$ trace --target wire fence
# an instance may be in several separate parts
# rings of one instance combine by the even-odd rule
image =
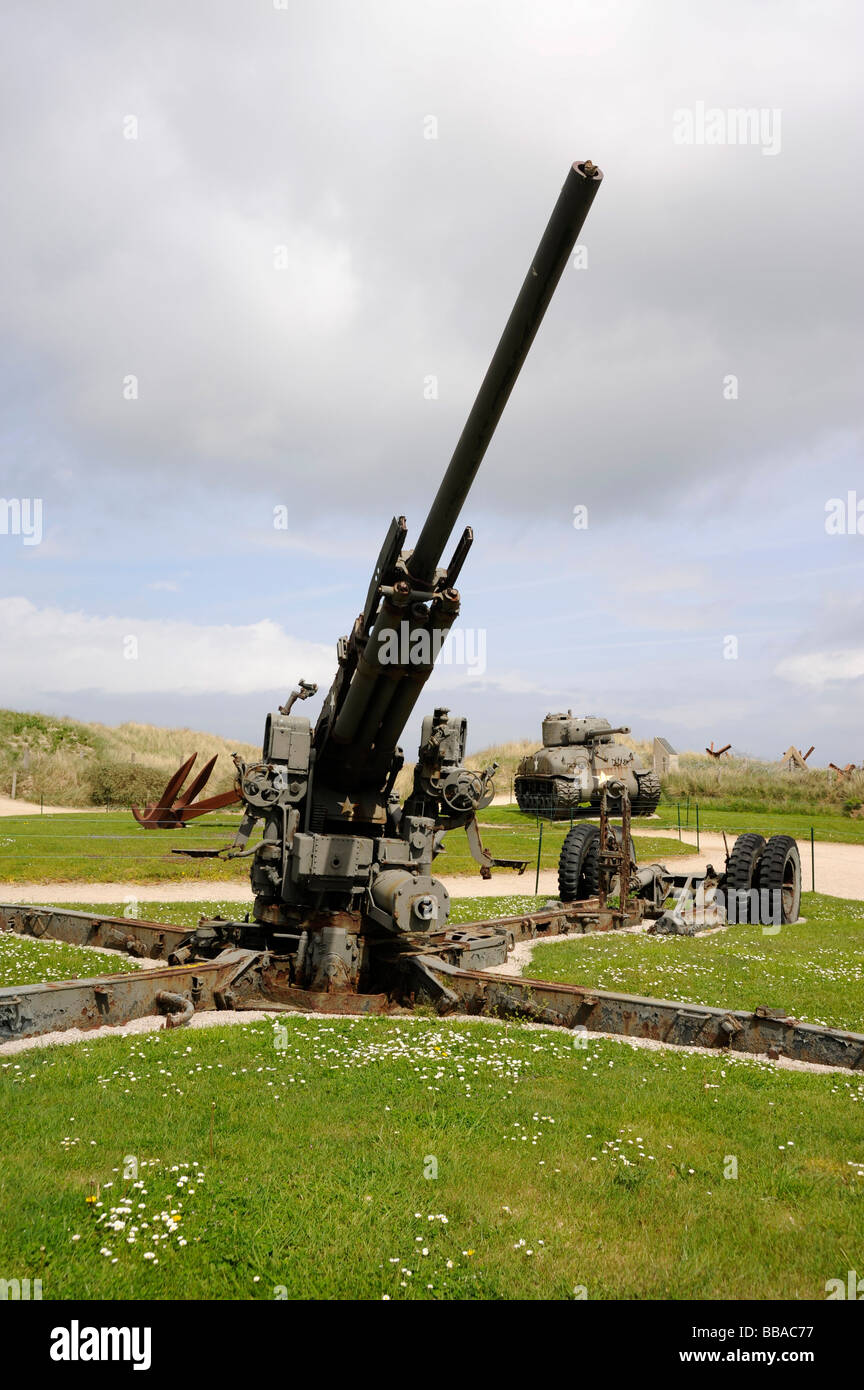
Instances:
[[[115,830],[97,831],[86,820],[102,816],[101,807],[86,812],[27,815],[27,837],[36,842],[31,853],[16,835],[6,834],[0,820],[0,880],[5,851],[12,850],[7,858],[34,865],[34,871],[41,863],[89,864],[103,856],[106,844],[121,845],[131,870],[145,861],[157,861],[170,856],[171,848],[202,845],[207,848],[221,847],[226,837],[236,831],[239,816],[228,820],[193,822],[184,829],[155,831],[132,825]],[[677,832],[679,843],[692,833],[697,853],[701,853],[704,828],[699,801],[689,798],[664,804],[658,817],[636,818],[635,835],[651,836],[652,830]],[[580,822],[599,818],[599,808],[571,807],[566,809],[549,801],[521,814],[533,819],[537,834],[535,864],[535,894],[539,888],[539,877],[542,866],[544,827],[559,828],[565,834]],[[723,827],[710,833],[720,833],[730,850],[735,837],[752,830],[752,822],[729,822],[725,812]],[[815,892],[815,827],[811,823],[805,836],[795,837],[809,846],[810,889]],[[486,825],[498,835],[526,837],[524,822],[518,826]],[[78,841],[93,840],[93,850],[71,848]],[[130,813],[123,808],[105,808],[109,813],[126,816]],[[38,841],[50,841],[54,849],[43,851]],[[771,813],[753,812],[757,816]],[[612,813],[610,820],[619,819]]]
[[[706,831],[703,814],[698,800],[688,796],[682,800],[662,803],[656,812],[649,818],[634,817],[632,833],[650,835],[653,830],[663,832],[676,829],[679,843],[692,833],[695,839],[696,852],[701,854],[703,836]],[[539,866],[542,838],[542,825],[546,821],[571,827],[580,822],[599,818],[599,808],[582,806],[566,808],[551,802],[536,805],[528,812],[535,821],[540,839],[537,860]],[[733,841],[740,835],[753,832],[753,820],[746,820],[744,812],[740,821],[728,821],[728,812],[722,812],[724,824],[720,827],[710,829],[709,833],[721,835],[731,851]],[[805,834],[792,836],[798,843],[807,846],[806,857],[809,861],[810,891],[815,892],[815,874],[816,842],[815,827],[812,823],[806,826]],[[783,813],[767,811],[757,808],[752,813],[753,818],[764,818]],[[518,809],[512,780],[510,807]],[[621,818],[612,811],[609,818],[614,821]]]

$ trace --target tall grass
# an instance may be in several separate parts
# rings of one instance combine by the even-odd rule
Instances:
[[[259,747],[209,733],[130,722],[114,726],[0,709],[0,795],[10,795],[13,772],[17,771],[17,797],[61,806],[126,805],[154,798],[174,770],[194,751],[199,752],[197,767],[216,754],[217,763],[207,789],[208,794],[228,790],[234,783],[234,770],[230,754],[237,750],[246,761],[260,757]],[[664,777],[663,799],[669,803],[688,798],[733,811],[761,808],[809,814],[833,812],[855,817],[864,816],[864,770],[842,779],[829,769],[813,767],[789,773],[778,764],[739,756],[715,760],[703,753],[681,753],[678,770]],[[522,758],[539,748],[542,739],[538,737],[499,743],[467,757],[468,767],[479,770],[497,761],[496,792],[508,794]],[[618,734],[617,740],[634,749],[645,767],[651,767],[651,744]],[[412,786],[414,763],[407,763],[397,779],[396,788],[403,798]]]
[[[788,772],[779,764],[738,757],[725,757],[717,761],[704,755],[688,754],[681,756],[678,771],[668,774],[664,781],[664,798],[673,801],[686,797],[723,806],[730,810],[745,810],[762,807],[778,810],[809,812],[839,812],[852,815],[860,814],[864,797],[864,772],[858,771],[841,780],[831,769],[817,768]]]
[[[215,753],[218,759],[207,787],[207,794],[229,790],[236,776],[230,754],[237,750],[247,761],[260,757],[260,749],[254,745],[188,729],[164,729],[149,724],[127,723],[115,727],[29,713],[0,710],[0,795],[11,795],[13,773],[17,773],[16,797],[61,806],[115,805],[126,806],[155,798],[180,763],[197,751],[196,770]]]

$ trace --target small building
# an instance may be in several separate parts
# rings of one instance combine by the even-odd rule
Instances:
[[[661,778],[668,773],[679,770],[679,757],[676,751],[664,737],[655,737],[653,745],[653,771]]]

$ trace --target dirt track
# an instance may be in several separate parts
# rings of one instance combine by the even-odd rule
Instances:
[[[92,814],[100,809],[95,807],[78,808],[47,806],[41,806],[35,803],[0,795],[0,817],[47,814]]]

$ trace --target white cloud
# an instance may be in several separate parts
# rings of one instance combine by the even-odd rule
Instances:
[[[820,688],[831,682],[855,680],[864,677],[864,647],[810,653],[789,657],[780,662],[775,669],[775,673],[782,678],[796,684],[814,688]]]
[[[0,599],[0,643],[5,687],[15,691],[16,702],[25,702],[46,692],[65,693],[94,690],[110,694],[150,693],[239,695],[282,688],[288,693],[300,676],[328,688],[336,660],[330,646],[296,639],[268,618],[248,625],[200,625],[189,622],[94,616],[53,607],[40,608],[23,597]]]

